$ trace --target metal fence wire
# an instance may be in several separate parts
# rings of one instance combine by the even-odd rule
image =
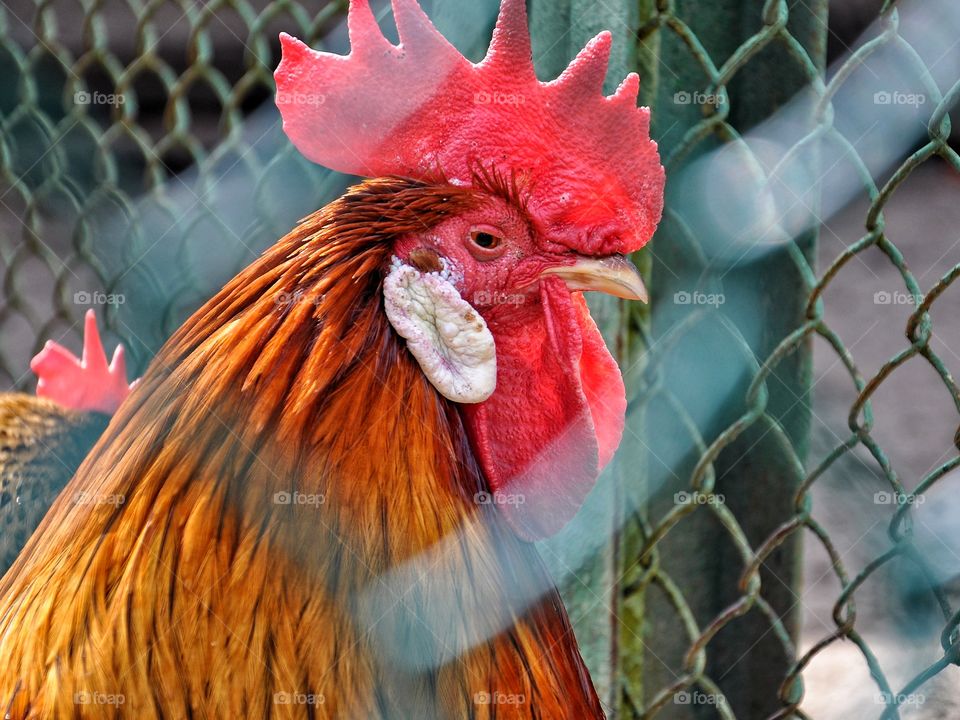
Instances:
[[[836,642],[854,643],[883,699],[875,715],[900,718],[900,703],[960,657],[959,614],[913,539],[911,518],[917,499],[960,465],[958,454],[915,483],[905,483],[876,438],[872,400],[883,383],[912,359],[926,361],[960,413],[960,388],[931,344],[931,310],[960,274],[959,263],[931,287],[921,287],[885,227],[885,208],[918,168],[936,158],[960,172],[960,158],[950,146],[950,109],[960,94],[960,84],[941,88],[900,31],[898,9],[886,0],[873,35],[828,75],[825,70],[826,3],[779,0],[642,0],[602,3],[530,2],[539,70],[564,62],[609,17],[617,18],[623,69],[640,69],[670,182],[723,144],[753,153],[743,135],[803,90],[809,110],[804,130],[779,157],[752,159],[767,186],[781,182],[794,159],[809,151],[843,159],[870,203],[863,236],[818,270],[814,262],[816,228],[803,229],[747,269],[735,259],[716,260],[690,213],[688,192],[669,192],[665,220],[651,247],[639,257],[654,283],[653,313],[613,314],[632,398],[625,452],[637,463],[620,463],[623,501],[604,553],[607,569],[584,573],[617,622],[591,611],[577,587],[567,587],[572,615],[610,714],[617,717],[805,717],[803,675],[813,658]],[[284,140],[270,102],[281,29],[316,47],[345,53],[344,1],[176,0],[7,0],[0,11],[0,386],[30,389],[29,359],[49,337],[78,347],[81,314],[94,305],[115,339],[127,345],[133,372],[140,372],[168,335],[211,294],[304,215],[338,196],[349,181],[305,162]],[[874,54],[891,52],[916,73],[929,100],[927,138],[883,181],[835,118],[834,100]],[[858,629],[855,600],[866,580],[901,558],[919,568],[943,616],[938,657],[898,688]],[[905,330],[906,344],[873,375],[865,374],[825,316],[825,294],[869,248],[882,252],[917,302]],[[856,572],[849,569],[812,503],[812,487],[844,459],[865,449],[893,492],[888,548]],[[809,459],[811,348],[815,338],[824,340],[848,373],[856,398],[849,409],[849,431],[824,458]],[[826,550],[840,589],[833,610],[834,631],[799,650],[800,536]],[[719,356],[711,361],[747,369],[730,380],[723,411],[704,418],[676,360],[685,343],[708,335]],[[470,4],[437,1],[431,10],[440,28],[474,60],[484,51],[496,6],[493,1]],[[741,310],[776,288],[782,303],[762,309],[761,328],[745,327]],[[724,294],[724,306],[679,308],[676,293]],[[694,707],[693,692],[714,698],[708,707]],[[596,648],[590,626],[606,639]]]

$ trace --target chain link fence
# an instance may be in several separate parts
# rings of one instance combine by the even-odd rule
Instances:
[[[942,87],[924,64],[920,54],[900,32],[900,16],[890,1],[882,9],[870,35],[825,77],[822,32],[826,29],[823,5],[801,3],[721,3],[712,13],[700,3],[659,3],[639,32],[641,40],[657,39],[660,87],[653,101],[674,192],[655,248],[656,312],[639,403],[646,406],[649,476],[668,486],[640,511],[629,558],[641,557],[624,590],[628,609],[633,602],[643,608],[643,672],[623,676],[628,713],[643,717],[803,717],[803,670],[829,646],[849,640],[858,650],[877,689],[873,709],[860,707],[858,717],[899,717],[900,707],[915,710],[926,682],[957,660],[957,609],[912,537],[911,517],[919,499],[958,466],[956,447],[921,479],[903,479],[874,433],[873,399],[882,385],[911,359],[922,357],[959,410],[958,386],[932,344],[931,309],[960,273],[957,264],[931,287],[921,287],[887,231],[884,210],[921,165],[938,159],[957,169],[948,114],[960,89],[955,72]],[[911,678],[897,686],[857,628],[856,598],[866,582],[896,560],[914,564],[943,616],[940,637],[928,637],[936,657],[914,668]],[[916,300],[905,329],[906,346],[873,373],[865,373],[826,318],[824,297],[833,285],[844,283],[851,263],[871,248],[881,252],[902,278],[903,289],[891,292]],[[889,487],[889,546],[862,567],[850,569],[811,501],[814,485],[846,458],[864,448]],[[848,436],[837,439],[824,457],[811,458],[808,451],[810,342],[822,338],[843,366],[855,391],[849,408]],[[800,539],[823,546],[840,589],[832,611],[835,629],[795,645],[802,589],[797,559]],[[798,187],[824,188],[826,205],[837,200],[831,193],[869,198],[864,235],[818,271],[809,219],[821,214],[819,195],[805,197]],[[749,214],[763,214],[763,203],[747,203],[748,212],[702,208],[711,197],[738,202],[737,193],[699,192],[703,175],[711,184],[743,179],[747,172],[728,177],[721,156],[733,152],[740,166],[756,165],[757,178],[749,189],[772,202],[776,220],[751,233]],[[923,117],[917,145],[903,144],[891,171],[864,140],[893,106],[915,104],[910,122]],[[691,390],[690,354],[706,354],[714,362],[742,372],[706,375],[736,388],[713,418],[705,414],[702,399],[711,389],[695,382]],[[782,134],[748,135],[766,116],[788,115]],[[868,82],[858,76],[873,60],[877,68],[903,70]],[[733,231],[718,226],[719,214],[729,211],[744,225]],[[679,437],[672,452],[655,443],[665,436]],[[773,235],[784,228],[793,240],[781,248]],[[803,97],[801,112],[788,107],[789,93]],[[853,98],[860,122],[849,122]],[[726,242],[739,231],[749,242]],[[697,165],[697,157],[711,157],[710,165]],[[695,339],[687,352],[674,348]]]
[[[604,552],[605,570],[577,576],[599,603],[586,603],[573,581],[566,590],[577,629],[611,717],[805,717],[803,672],[820,652],[841,641],[854,644],[882,698],[871,716],[894,718],[930,679],[958,660],[960,612],[913,540],[912,515],[919,499],[960,465],[956,452],[921,479],[902,478],[876,434],[873,397],[909,360],[926,362],[960,413],[960,390],[933,342],[932,310],[960,274],[960,263],[927,288],[914,277],[886,226],[885,210],[922,164],[938,162],[960,171],[960,158],[950,145],[950,110],[960,93],[960,83],[943,84],[901,32],[899,10],[888,0],[866,42],[826,73],[826,5],[802,0],[641,0],[599,3],[531,2],[538,68],[561,68],[587,35],[614,21],[622,66],[640,68],[670,183],[664,225],[640,261],[654,282],[653,312],[615,313],[616,338],[633,399],[620,467],[619,514]],[[347,52],[343,1],[303,3],[286,0],[86,0],[74,6],[38,0],[8,0],[0,12],[0,386],[29,389],[28,360],[49,337],[78,347],[81,314],[93,306],[128,349],[133,372],[140,373],[167,336],[212,293],[303,216],[339,195],[349,180],[305,162],[284,140],[270,100],[281,29],[319,48]],[[867,580],[894,562],[917,567],[942,616],[937,656],[897,686],[859,630],[855,601]],[[867,373],[826,318],[829,291],[867,251],[880,251],[902,280],[903,293],[914,299],[901,351]],[[889,547],[861,567],[850,568],[812,503],[814,486],[851,455],[865,450],[889,487]],[[871,123],[899,107],[901,95],[921,94],[926,136],[903,149],[894,171],[873,161],[837,100],[881,54],[909,70],[921,89],[885,87],[859,110]],[[809,451],[813,341],[822,341],[848,374],[854,397],[846,434],[822,458]],[[801,537],[824,550],[838,582],[831,633],[800,643]],[[841,194],[869,198],[863,237],[816,267],[817,217]],[[432,10],[440,29],[475,61],[485,50],[497,3],[437,2]],[[747,228],[741,215],[725,228],[698,181],[705,166],[710,187],[724,187],[745,177],[726,169],[749,168],[748,195],[773,200],[749,206],[761,230]],[[749,133],[783,112],[793,112],[788,140],[774,147],[751,141]],[[845,191],[825,181],[836,166],[844,166]]]

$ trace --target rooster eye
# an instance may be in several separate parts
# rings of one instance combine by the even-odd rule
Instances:
[[[469,232],[467,245],[474,257],[480,260],[488,260],[497,258],[503,253],[503,237],[495,228],[483,226],[474,228]]]
[[[478,232],[473,234],[473,241],[479,246],[485,249],[492,249],[496,247],[499,242],[499,239],[489,233],[483,232]]]

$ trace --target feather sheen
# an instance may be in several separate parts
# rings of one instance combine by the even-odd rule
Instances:
[[[395,177],[367,181],[305,220],[194,314],[167,342],[0,584],[0,706],[10,718],[292,718],[398,720],[406,718],[603,718],[560,600],[534,548],[513,536],[492,507],[473,500],[486,486],[467,441],[458,408],[437,394],[391,328],[382,309],[381,284],[395,238],[424,230],[474,204],[470,189]],[[389,586],[383,578],[444,548],[406,587]],[[478,630],[506,608],[511,620],[497,633]],[[537,594],[533,602],[515,603],[525,587]],[[77,492],[95,501],[76,504]]]

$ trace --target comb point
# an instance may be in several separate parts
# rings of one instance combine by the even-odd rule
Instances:
[[[503,0],[494,30],[492,40],[484,63],[494,68],[508,70],[523,80],[536,80],[532,57],[532,47],[527,17],[525,0]]]
[[[368,0],[352,0],[348,12],[348,33],[351,45],[351,53],[363,53],[367,48],[389,44],[382,32],[370,5]]]
[[[401,46],[416,53],[421,52],[431,46],[448,44],[425,13],[417,0],[392,0],[394,19],[396,25]]]
[[[118,344],[111,359],[109,367],[110,373],[125,378],[126,376],[126,366],[124,345]]]
[[[298,59],[304,55],[308,55],[313,52],[308,46],[297,38],[285,32],[281,32],[279,37],[284,56],[292,57],[290,59]]]
[[[579,97],[585,93],[600,91],[607,74],[612,43],[612,36],[607,30],[596,35],[577,55],[555,82],[558,88],[565,92]]]
[[[609,99],[619,103],[636,105],[640,88],[640,79],[638,73],[632,72],[623,80],[614,93]]]
[[[85,312],[84,323],[84,338],[81,361],[84,368],[96,372],[103,372],[107,370],[108,365],[98,328],[94,310],[90,309]]]

